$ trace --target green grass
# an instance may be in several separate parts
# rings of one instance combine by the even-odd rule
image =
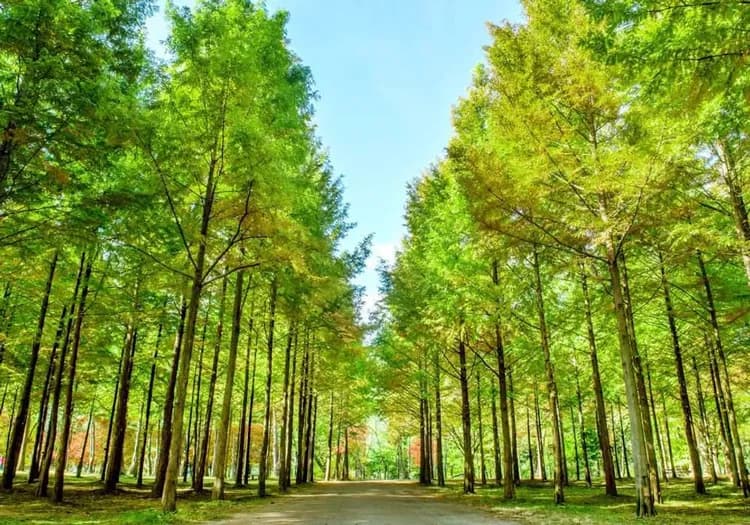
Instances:
[[[524,482],[517,490],[515,500],[504,501],[501,488],[477,486],[477,493],[473,495],[463,495],[459,484],[451,484],[444,489],[433,489],[440,491],[444,497],[482,507],[492,511],[502,518],[530,524],[618,524],[640,522],[635,517],[634,487],[632,483],[618,482],[618,497],[605,497],[603,486],[586,487],[580,483],[573,483],[565,489],[565,504],[557,506],[552,502],[552,488],[550,483],[532,483]],[[750,521],[750,500],[744,498],[726,482],[707,486],[708,495],[699,496],[694,493],[692,483],[687,480],[672,480],[666,484],[662,484],[663,503],[657,505],[657,516],[646,521],[655,524],[747,525]]]
[[[66,478],[65,502],[58,505],[51,503],[49,499],[34,496],[36,484],[30,485],[23,482],[24,475],[21,473],[12,493],[0,492],[0,522],[4,525],[29,524],[100,524],[149,525],[202,523],[249,510],[260,503],[261,499],[256,496],[256,486],[241,489],[227,488],[225,501],[211,501],[209,492],[201,495],[192,494],[187,487],[180,487],[176,513],[162,513],[159,499],[150,498],[149,488],[137,489],[133,478],[124,477],[117,494],[109,495],[102,492],[98,477]],[[210,492],[210,483],[206,486]]]
[[[196,495],[181,486],[177,512],[172,514],[161,513],[159,500],[151,498],[148,489],[137,489],[132,478],[123,477],[120,491],[113,495],[103,494],[98,478],[87,477],[66,479],[65,503],[56,505],[34,495],[35,486],[22,483],[23,473],[12,493],[0,492],[0,523],[9,525],[24,524],[74,524],[175,525],[201,523],[251,511],[264,501],[255,496],[256,487],[227,490],[227,500],[212,502],[209,494]],[[565,505],[555,506],[552,502],[552,489],[549,483],[525,483],[517,489],[517,498],[511,501],[503,501],[501,488],[477,486],[476,495],[462,495],[460,483],[453,482],[445,488],[426,488],[442,498],[488,509],[500,518],[528,524],[621,524],[638,522],[634,516],[634,489],[632,483],[618,482],[619,497],[611,498],[603,495],[603,487],[586,488],[583,484],[575,483],[565,489]],[[647,521],[651,524],[708,525],[737,525],[750,523],[750,500],[746,500],[726,482],[708,486],[708,496],[695,496],[691,483],[685,479],[663,484],[664,503],[657,505],[658,516]]]

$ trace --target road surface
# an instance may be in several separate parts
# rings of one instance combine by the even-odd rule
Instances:
[[[441,500],[436,494],[411,482],[320,482],[299,491],[293,491],[287,496],[272,499],[250,512],[238,515],[211,525],[233,525],[256,524],[279,525],[283,524],[306,525],[476,525],[515,525],[511,522],[502,521],[487,512],[463,504]]]

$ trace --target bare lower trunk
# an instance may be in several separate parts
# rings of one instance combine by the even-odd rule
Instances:
[[[277,282],[274,276],[271,286],[269,322],[267,352],[267,368],[265,392],[265,411],[263,437],[260,454],[260,458],[258,486],[258,496],[263,497],[267,496],[266,485],[268,470],[268,456],[270,441],[271,409],[272,402],[271,397],[272,376],[273,346],[277,289]]]
[[[588,289],[586,269],[582,262],[581,267],[581,280],[587,329],[587,334],[592,374],[593,389],[595,397],[597,433],[602,459],[602,465],[605,481],[605,493],[610,496],[616,496],[617,492],[612,450],[610,442],[602,385],[598,361],[598,355],[593,323],[590,298]],[[613,435],[615,430],[613,426]]]
[[[463,332],[459,337],[458,351],[460,367],[459,370],[459,376],[461,392],[461,412],[463,439],[464,473],[463,482],[463,489],[464,493],[474,493],[475,477],[473,459],[471,428],[470,399],[469,396],[466,351]]]
[[[77,362],[83,322],[86,309],[86,300],[88,295],[90,278],[92,271],[93,258],[89,256],[83,280],[80,302],[76,317],[74,332],[71,345],[70,361],[68,367],[68,381],[66,387],[65,407],[63,413],[62,433],[59,440],[55,470],[55,479],[53,501],[59,504],[63,499],[64,476],[67,462],[68,444],[72,422],[73,400]]]
[[[212,500],[224,499],[227,451],[230,426],[230,417],[235,373],[241,321],[242,317],[242,301],[244,272],[240,271],[237,276],[234,299],[232,328],[227,366],[227,370],[221,416],[219,424],[215,446],[214,471],[214,481],[212,489]]]
[[[27,421],[36,367],[42,342],[42,338],[46,320],[50,296],[58,259],[58,251],[55,251],[50,264],[44,293],[42,299],[39,317],[33,341],[24,384],[12,429],[9,446],[6,450],[2,484],[4,489],[12,490],[13,484],[22,444],[26,433]]]

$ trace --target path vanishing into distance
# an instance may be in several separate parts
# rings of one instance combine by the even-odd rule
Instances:
[[[218,522],[210,522],[211,525],[240,525],[248,523],[261,523],[270,525],[293,524],[318,525],[367,525],[371,524],[386,525],[490,525],[513,525],[514,522],[502,521],[488,512],[459,503],[442,500],[439,495],[412,482],[385,481],[381,482],[353,482],[320,482],[286,496],[273,499],[252,511]]]

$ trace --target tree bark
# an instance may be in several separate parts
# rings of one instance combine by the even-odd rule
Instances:
[[[151,493],[152,497],[162,497],[169,460],[169,455],[173,434],[172,419],[174,404],[174,398],[180,364],[181,353],[185,332],[185,324],[187,312],[187,300],[183,294],[181,302],[179,321],[173,349],[173,357],[170,375],[166,390],[162,418],[155,477]]]
[[[329,481],[331,478],[331,469],[333,440],[334,418],[334,394],[332,389],[330,396],[329,423],[327,439],[327,458],[325,472],[325,481]]]
[[[291,325],[287,337],[287,343],[285,347],[284,360],[283,385],[282,395],[283,395],[281,438],[280,470],[278,482],[280,491],[285,492],[288,488],[286,476],[287,472],[287,445],[291,440],[291,434],[289,422],[290,402],[290,375],[291,353],[294,336],[294,329]]]
[[[83,443],[81,449],[81,453],[77,467],[76,472],[76,477],[79,478],[81,477],[84,463],[86,447],[88,442],[89,437],[92,426],[94,403],[92,400],[89,413],[86,430]]]
[[[33,385],[36,367],[40,351],[43,333],[45,326],[51,291],[57,265],[59,253],[56,249],[50,263],[44,293],[42,299],[36,331],[32,343],[26,376],[14,422],[12,427],[12,431],[9,446],[6,451],[2,485],[5,490],[12,490],[13,484],[22,443],[25,435]]]
[[[146,446],[146,441],[149,434],[149,427],[154,384],[158,357],[159,346],[161,339],[164,324],[160,322],[158,327],[155,346],[153,355],[146,401],[144,427],[140,443],[138,463],[136,477],[137,475],[137,487],[143,487],[143,475]]]
[[[587,338],[591,364],[593,389],[595,397],[597,433],[602,459],[602,465],[605,481],[605,493],[610,496],[617,496],[617,490],[615,478],[615,469],[613,463],[613,456],[610,441],[601,378],[599,369],[598,354],[593,322],[592,310],[585,267],[582,262],[580,266],[581,279],[587,330]],[[613,436],[615,431],[613,426]]]
[[[273,350],[273,345],[277,291],[277,281],[275,275],[271,282],[269,324],[267,346],[267,369],[265,391],[265,408],[263,438],[261,446],[258,485],[258,497],[264,497],[267,495],[266,488],[266,483],[268,471],[268,456],[270,440],[271,410],[272,401],[271,397]]]
[[[551,358],[551,351],[549,341],[549,335],[546,322],[538,253],[537,246],[533,245],[533,263],[535,278],[535,290],[537,310],[539,318],[539,326],[542,348],[544,356],[546,379],[549,401],[549,409],[552,417],[553,437],[553,454],[555,463],[554,474],[554,504],[562,504],[564,500],[563,486],[565,481],[563,450],[563,444],[561,434],[561,424],[559,414],[559,403],[557,390]]]
[[[442,487],[445,486],[444,453],[443,450],[442,425],[441,387],[440,368],[438,361],[439,357],[437,352],[435,352],[433,358],[435,378],[435,408],[436,430],[436,458],[437,470],[438,486]]]
[[[68,371],[68,380],[66,388],[65,408],[63,414],[62,432],[59,441],[55,471],[55,480],[53,496],[53,501],[59,503],[63,501],[64,476],[66,467],[69,439],[72,420],[73,400],[77,362],[87,298],[89,289],[89,283],[92,270],[93,259],[90,255],[86,264],[86,269],[83,279],[79,307],[77,312]]]
[[[621,362],[631,424],[631,438],[635,468],[636,516],[650,516],[655,514],[655,497],[650,478],[647,452],[644,436],[644,416],[639,398],[639,391],[636,374],[636,352],[633,346],[623,292],[619,262],[619,255],[616,251],[614,239],[610,239],[607,254],[608,264],[619,343]]]
[[[214,481],[212,489],[212,500],[224,499],[227,450],[230,426],[230,418],[234,380],[240,331],[240,325],[242,317],[242,300],[244,285],[244,271],[240,270],[237,275],[234,300],[229,352],[227,363],[227,371],[221,415],[215,447],[214,472]]]
[[[461,394],[461,412],[463,439],[464,473],[463,484],[463,489],[464,493],[475,493],[475,477],[473,459],[471,428],[470,397],[469,396],[466,349],[463,332],[464,328],[462,323],[458,346],[459,364],[460,364],[459,375]]]
[[[207,396],[207,405],[198,461],[195,467],[195,476],[193,486],[194,492],[201,493],[204,489],[204,480],[207,462],[209,444],[210,440],[214,401],[218,371],[219,357],[221,349],[223,330],[223,324],[226,302],[226,292],[228,284],[228,279],[226,276],[222,281],[222,286],[220,294],[220,301],[217,324],[211,373],[209,380],[209,388]]]

